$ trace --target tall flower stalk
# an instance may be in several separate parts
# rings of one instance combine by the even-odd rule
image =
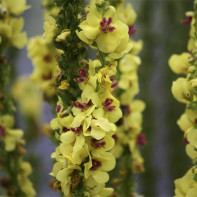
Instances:
[[[180,128],[184,133],[183,141],[185,142],[186,146],[186,151],[187,155],[191,158],[193,165],[183,177],[175,180],[175,196],[195,196],[197,193],[197,170],[196,162],[197,156],[196,147],[197,143],[196,138],[197,134],[196,125],[197,116],[196,89],[196,83],[197,77],[196,72],[197,66],[196,68],[197,56],[197,47],[196,43],[197,39],[196,35],[197,31],[197,27],[196,23],[197,19],[197,2],[194,0],[194,12],[186,12],[186,19],[180,21],[184,24],[191,24],[190,34],[190,38],[188,42],[188,52],[183,53],[179,55],[172,55],[169,61],[169,65],[173,72],[177,74],[181,74],[186,77],[180,77],[175,81],[173,82],[172,87],[172,93],[176,100],[182,103],[186,104],[186,110],[181,116],[177,123]]]
[[[130,4],[123,10],[123,1],[91,1],[90,5],[85,7],[84,1],[70,1],[56,0],[54,5],[52,1],[48,0],[42,3],[47,8],[46,17],[49,15],[44,25],[45,31],[44,36],[31,39],[29,45],[29,55],[33,60],[35,68],[34,72],[31,78],[35,81],[43,92],[46,98],[50,101],[51,95],[59,99],[55,108],[56,116],[50,123],[51,128],[55,131],[52,135],[57,147],[55,151],[52,155],[54,162],[53,170],[50,174],[56,179],[51,186],[61,192],[63,196],[110,196],[113,192],[113,188],[106,188],[105,185],[109,180],[108,172],[112,170],[115,166],[116,149],[115,142],[119,144],[119,156],[124,152],[122,159],[127,163],[123,167],[126,172],[127,181],[130,182],[131,170],[141,172],[143,169],[143,160],[139,153],[138,147],[137,143],[146,144],[143,134],[140,134],[142,117],[141,114],[144,108],[144,102],[137,100],[132,100],[138,91],[137,68],[140,63],[140,59],[136,56],[142,47],[142,41],[136,42],[128,38],[137,32],[133,25],[136,15]],[[87,45],[96,51],[96,59],[85,59]],[[51,87],[48,82],[52,82],[55,91],[51,91]],[[124,142],[120,135],[124,135],[128,140]],[[135,190],[133,187],[128,194],[133,195]],[[52,10],[59,14],[54,16]],[[129,152],[129,160],[125,157]],[[125,117],[121,120],[123,113]],[[121,133],[116,135],[116,131]],[[54,69],[53,73],[50,69]]]
[[[22,17],[19,17],[28,7],[25,0],[16,1],[10,0],[5,1],[1,0],[0,3],[0,85],[0,135],[0,165],[3,176],[0,181],[1,189],[1,194],[8,196],[21,197],[34,197],[36,193],[31,182],[28,177],[31,173],[32,169],[29,163],[23,160],[23,156],[25,153],[23,146],[25,142],[22,137],[23,137],[23,131],[19,129],[14,129],[14,107],[8,87],[10,80],[10,66],[4,55],[5,50],[9,47],[15,47],[20,49],[24,47],[27,41],[26,34],[25,32],[21,32],[23,25],[24,21]]]
[[[130,51],[120,59],[118,66],[118,75],[113,79],[112,85],[114,93],[120,101],[121,109],[124,116],[116,123],[117,127],[117,133],[113,136],[115,140],[116,144],[112,151],[112,152],[118,160],[118,177],[112,180],[112,182],[116,187],[116,191],[114,195],[128,196],[131,195],[135,196],[136,184],[134,180],[134,173],[140,173],[144,171],[143,165],[144,161],[140,153],[139,147],[147,144],[147,141],[145,137],[145,134],[141,133],[142,129],[142,112],[145,107],[145,103],[142,101],[134,98],[139,93],[138,74],[138,66],[142,63],[138,55],[142,48],[142,40],[137,41],[137,42],[133,40],[133,36],[137,33],[134,24],[137,16],[135,12],[130,3],[124,8],[124,3],[119,3],[116,7],[119,19],[128,26],[129,30],[128,33],[130,37],[129,43],[133,46]]]

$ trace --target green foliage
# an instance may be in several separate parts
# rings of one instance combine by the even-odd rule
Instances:
[[[20,158],[19,152],[15,151],[9,152],[5,152],[4,149],[4,142],[3,144],[1,140],[0,142],[0,151],[1,159],[0,161],[4,171],[9,181],[9,183],[7,187],[6,188],[6,192],[13,191],[14,191],[14,197],[25,197],[25,194],[22,192],[18,183],[18,179],[17,174],[19,174],[20,166],[20,162],[19,158]]]
[[[123,154],[120,159],[118,164],[119,166],[120,171],[121,169],[125,171],[125,176],[120,176],[120,181],[118,185],[117,190],[121,195],[121,197],[125,197],[132,196],[132,195],[135,191],[136,185],[134,180],[134,176],[133,172],[131,168],[132,159],[130,149],[129,151],[129,147],[125,147]],[[119,173],[120,175],[120,172]]]
[[[0,56],[0,115],[5,114],[12,114],[14,110],[13,104],[11,99],[10,94],[7,93],[8,89],[9,80],[10,70],[10,66],[7,62],[5,58]]]
[[[117,7],[120,3],[124,2],[121,0],[109,0],[110,4],[115,7]]]
[[[77,71],[81,66],[80,62],[84,57],[86,53],[86,47],[84,47],[84,43],[78,38],[76,34],[76,30],[79,29],[78,26],[83,18],[82,14],[84,9],[84,0],[65,0],[55,0],[55,2],[60,9],[60,11],[59,15],[57,19],[58,34],[60,34],[64,29],[68,29],[71,31],[71,35],[69,36],[65,42],[60,42],[62,43],[56,42],[54,40],[55,47],[64,51],[64,53],[60,62],[59,61],[59,66],[62,71],[60,80],[57,82],[57,86],[59,86],[62,80],[66,80],[69,84],[70,85],[68,89],[64,91],[60,90],[59,90],[58,94],[61,98],[64,103],[63,103],[65,108],[66,108],[71,105],[71,102],[75,100],[79,97],[81,92],[79,88],[78,89],[78,85],[74,80],[74,78],[77,78]],[[81,16],[81,18],[78,17]]]
[[[83,183],[82,179],[74,190],[73,194],[72,192],[72,197],[85,197],[85,194],[84,194],[86,190],[86,189],[83,184]]]

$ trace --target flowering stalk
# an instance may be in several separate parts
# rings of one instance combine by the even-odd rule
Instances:
[[[115,196],[118,193],[125,197],[131,195],[135,196],[135,190],[134,173],[140,173],[144,171],[143,163],[144,161],[140,154],[139,146],[143,146],[147,144],[144,133],[141,133],[142,129],[142,111],[144,110],[145,106],[144,102],[140,100],[136,100],[135,97],[139,90],[137,70],[141,62],[140,58],[137,56],[142,48],[142,41],[135,42],[132,37],[136,32],[134,25],[136,18],[136,14],[131,5],[132,4],[127,4],[126,9],[124,9],[124,3],[119,3],[116,8],[119,18],[123,23],[127,25],[129,29],[128,33],[130,37],[129,43],[133,46],[128,52],[128,53],[121,58],[118,65],[118,75],[116,76],[116,80],[112,78],[112,86],[114,93],[120,101],[121,108],[123,116],[117,123],[117,134],[113,136],[115,138],[116,144],[112,152],[119,161],[118,169],[119,177],[112,181],[116,186],[117,184]]]
[[[59,35],[55,40],[55,46],[64,51],[59,64],[61,76],[58,81],[61,85],[65,81],[69,86],[65,91],[59,91],[59,100],[56,109],[57,113],[57,117],[51,121],[51,127],[56,130],[55,135],[59,144],[52,156],[55,162],[52,174],[57,180],[54,184],[54,187],[61,190],[65,196],[108,196],[114,191],[110,188],[105,188],[105,184],[109,179],[108,171],[112,170],[115,165],[115,157],[109,152],[113,147],[115,143],[115,134],[116,128],[115,123],[121,118],[122,114],[119,102],[113,95],[114,89],[117,84],[114,80],[118,63],[116,60],[121,58],[132,49],[132,44],[129,40],[129,34],[133,34],[136,30],[131,26],[129,26],[121,21],[115,8],[107,1],[92,1],[90,7],[86,8],[87,14],[86,21],[76,12],[75,4],[71,5],[69,1],[64,2],[56,1],[57,5],[62,8],[57,19],[57,24]],[[75,44],[76,34],[85,43],[89,45],[94,49],[98,50],[97,59],[88,61],[82,60],[84,48],[83,43],[79,44]],[[83,20],[79,25],[80,29],[76,28],[74,18],[78,21]],[[69,36],[59,43],[56,42],[65,34]],[[70,18],[74,16],[71,24]]]
[[[0,3],[0,69],[0,132],[0,165],[2,172],[3,177],[0,181],[0,185],[3,190],[3,194],[7,196],[24,197],[35,197],[35,191],[31,182],[28,177],[31,173],[32,170],[30,164],[27,162],[23,161],[23,156],[25,152],[22,146],[23,146],[25,142],[22,138],[23,134],[23,131],[19,129],[13,129],[14,123],[14,119],[13,115],[14,109],[13,103],[7,87],[9,83],[10,67],[5,57],[3,57],[3,52],[10,46],[18,48],[23,48],[27,40],[25,32],[21,32],[23,25],[23,18],[17,17],[25,11],[28,7],[25,0],[17,1],[6,1],[2,0]]]
[[[183,141],[185,142],[186,146],[186,153],[191,159],[194,164],[194,166],[188,170],[184,177],[175,180],[175,196],[188,196],[186,195],[193,196],[197,195],[197,169],[196,162],[197,154],[196,147],[197,143],[196,139],[197,133],[196,127],[197,121],[196,123],[197,117],[197,111],[196,94],[197,96],[196,87],[196,83],[197,77],[196,72],[197,66],[196,68],[197,56],[197,47],[196,43],[197,39],[196,35],[197,31],[196,25],[197,17],[196,19],[197,14],[197,10],[196,1],[194,1],[194,12],[187,12],[186,15],[187,19],[180,21],[184,24],[191,24],[190,37],[188,44],[188,53],[183,53],[180,55],[172,55],[169,61],[169,65],[173,72],[177,74],[182,74],[187,77],[181,77],[174,81],[172,85],[172,92],[175,99],[182,103],[186,104],[186,110],[181,116],[177,123],[180,128],[184,133]]]

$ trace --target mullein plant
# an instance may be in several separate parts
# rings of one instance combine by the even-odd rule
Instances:
[[[193,165],[187,172],[183,177],[175,180],[175,197],[183,197],[190,196],[192,197],[197,195],[197,135],[197,131],[196,127],[197,123],[197,104],[196,100],[197,92],[197,35],[197,1],[195,0],[194,3],[194,12],[186,12],[186,19],[181,21],[184,24],[191,24],[190,34],[190,38],[188,42],[188,51],[181,54],[175,54],[170,57],[169,61],[169,65],[173,72],[177,74],[183,75],[177,79],[177,80],[173,82],[172,87],[172,93],[176,100],[182,103],[186,104],[186,109],[177,122],[177,123],[180,128],[184,133],[183,141],[185,142],[186,146],[186,151],[187,155],[191,158]]]
[[[50,102],[52,98],[58,99],[55,109],[56,113],[56,117],[51,121],[50,126],[56,132],[51,132],[50,127],[46,127],[45,132],[51,135],[57,147],[52,156],[54,164],[51,174],[56,180],[50,185],[55,189],[61,192],[63,196],[108,196],[113,195],[113,188],[106,188],[105,184],[109,179],[108,172],[112,170],[115,166],[115,157],[120,157],[125,148],[131,158],[127,164],[126,168],[142,171],[143,160],[140,155],[137,144],[145,145],[144,135],[140,135],[142,118],[141,113],[144,108],[144,102],[137,100],[132,100],[138,91],[137,70],[140,60],[137,56],[142,47],[141,41],[135,43],[133,40],[129,39],[129,35],[133,35],[136,31],[133,25],[136,15],[130,4],[123,10],[123,1],[91,1],[90,5],[85,7],[84,0],[74,2],[59,0],[45,0],[42,5],[46,8],[45,15],[46,20],[44,24],[45,33],[41,36],[31,39],[28,46],[29,56],[32,58],[35,68],[31,77],[32,81],[35,82],[43,93],[45,98]],[[85,59],[87,44],[96,51],[96,60]],[[131,173],[126,171],[125,176],[129,177]],[[118,127],[120,134],[115,135]],[[133,189],[129,195],[134,195]],[[114,151],[118,149],[118,154]],[[126,183],[131,187],[131,183]],[[124,118],[122,118],[124,112]]]
[[[111,78],[112,82],[112,86],[114,93],[120,101],[121,109],[123,113],[123,117],[116,123],[117,127],[117,133],[113,137],[115,140],[115,146],[111,151],[118,160],[118,172],[119,176],[111,181],[116,186],[116,191],[114,195],[127,196],[131,195],[136,196],[137,194],[135,193],[136,185],[134,179],[134,173],[142,173],[144,170],[144,161],[140,153],[139,147],[147,145],[147,141],[143,132],[142,134],[142,113],[145,108],[145,103],[139,99],[135,99],[135,96],[139,93],[138,75],[137,71],[141,61],[138,55],[142,48],[142,41],[134,41],[132,37],[135,35],[136,31],[134,24],[137,16],[130,3],[129,2],[124,10],[124,4],[123,2],[116,5],[117,14],[120,21],[124,23],[128,26],[130,38],[129,42],[132,46],[128,53],[123,56],[119,61],[118,68],[118,73],[115,78]]]
[[[0,3],[0,85],[0,151],[0,165],[1,173],[0,188],[0,192],[1,196],[26,197],[34,197],[36,194],[32,184],[28,176],[32,173],[31,165],[27,162],[23,160],[23,155],[26,153],[22,146],[26,143],[23,139],[23,131],[19,129],[14,129],[14,110],[15,110],[8,87],[9,82],[10,70],[10,66],[6,59],[3,55],[5,51],[8,47],[15,47],[19,49],[23,48],[27,41],[26,33],[21,31],[23,27],[24,21],[20,16],[28,7],[25,0],[1,0]]]
[[[141,113],[145,107],[143,102],[138,100],[132,100],[138,91],[137,72],[137,68],[140,63],[140,59],[137,55],[141,48],[142,43],[131,40],[128,37],[136,32],[133,24],[136,16],[130,4],[124,11],[122,1],[91,1],[90,5],[85,7],[85,2],[82,0],[73,2],[69,1],[58,0],[52,1],[48,0],[43,2],[43,6],[47,8],[47,12],[45,13],[46,21],[44,25],[45,31],[44,36],[31,39],[28,46],[29,50],[29,55],[33,60],[35,68],[31,79],[38,84],[39,88],[43,91],[45,98],[49,99],[54,96],[58,99],[56,107],[56,117],[51,121],[50,126],[55,132],[50,133],[55,139],[57,147],[52,156],[54,164],[51,174],[56,180],[50,185],[55,189],[61,192],[63,196],[108,196],[113,195],[113,188],[106,188],[105,185],[109,179],[109,173],[115,166],[115,156],[120,157],[126,150],[132,158],[126,167],[134,171],[141,172],[143,168],[143,160],[140,155],[137,144],[145,145],[146,141],[141,133]],[[87,44],[96,52],[96,59],[85,59]],[[118,156],[112,148],[118,149]],[[130,176],[126,169],[125,176]],[[133,187],[132,192],[128,195],[134,195]],[[120,135],[115,133],[120,129]],[[125,143],[126,134],[128,136]],[[131,187],[133,185],[126,183]]]

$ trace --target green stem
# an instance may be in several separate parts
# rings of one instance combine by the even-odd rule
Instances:
[[[66,42],[62,42],[62,43],[55,42],[56,49],[57,48],[61,49],[65,52],[62,56],[62,60],[59,62],[59,66],[62,71],[62,75],[58,85],[60,84],[62,80],[66,80],[69,84],[69,88],[65,91],[59,91],[58,93],[64,103],[63,103],[65,108],[69,107],[70,106],[72,101],[76,100],[80,95],[82,91],[78,88],[78,84],[73,79],[77,77],[77,71],[81,66],[80,62],[84,57],[86,53],[86,48],[85,48],[83,43],[78,37],[75,32],[78,28],[78,24],[79,25],[81,21],[78,16],[83,14],[84,6],[84,0],[73,1],[69,0],[64,1],[60,0],[55,0],[57,6],[61,8],[60,11],[57,21],[58,33],[60,34],[64,29],[68,29],[71,31],[71,35],[67,38]]]
[[[120,183],[119,181],[117,189],[121,196],[122,197],[127,197],[132,196],[135,191],[136,187],[136,184],[134,180],[134,175],[131,167],[132,163],[132,159],[130,149],[129,151],[129,147],[125,147],[124,150],[123,154],[120,159],[119,162],[119,171]]]

